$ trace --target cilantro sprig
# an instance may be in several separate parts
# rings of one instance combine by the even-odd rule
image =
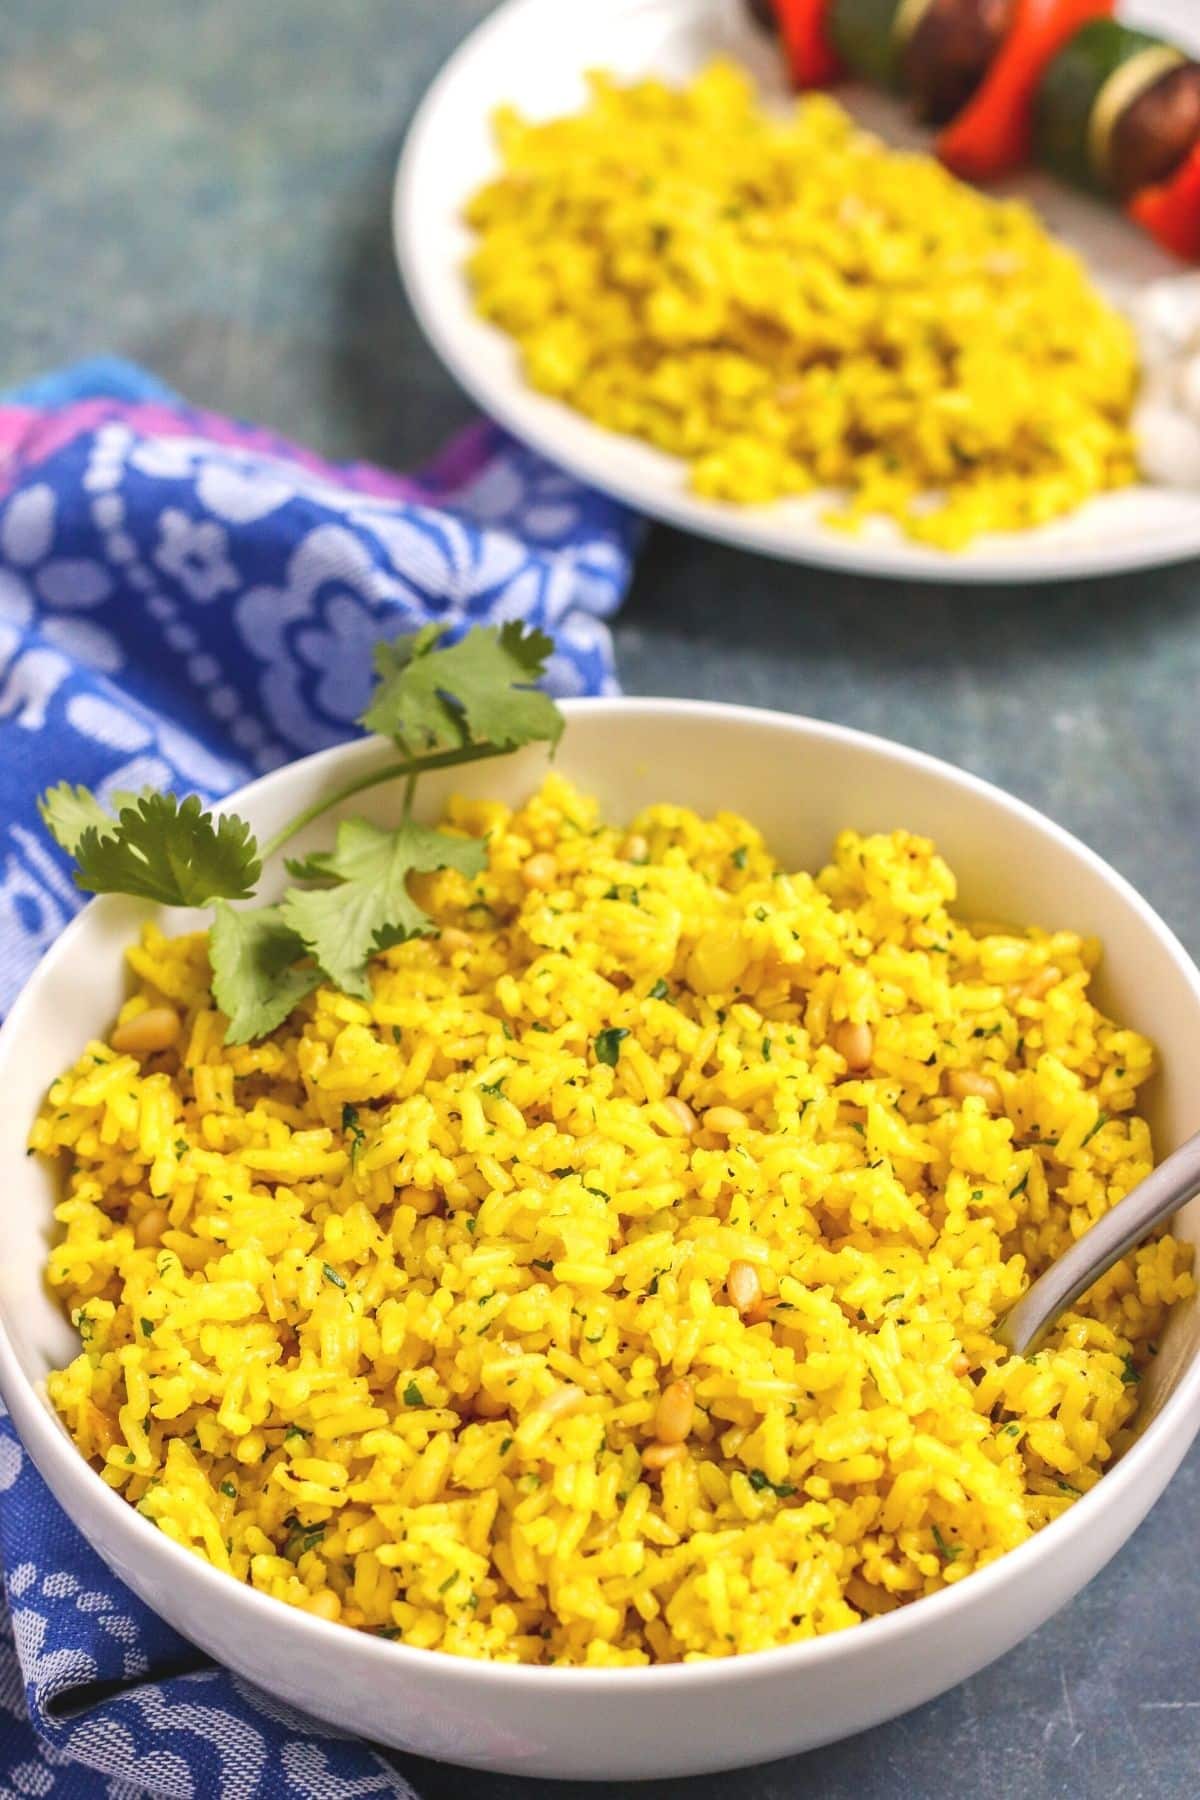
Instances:
[[[554,701],[535,687],[554,644],[543,634],[514,621],[495,628],[475,628],[456,643],[443,646],[441,625],[376,647],[377,685],[360,724],[395,741],[400,759],[360,777],[294,816],[261,850],[247,822],[232,812],[215,817],[198,798],[153,791],[115,796],[111,812],[87,789],[62,782],[39,797],[39,812],[50,835],[74,859],[76,885],[92,893],[124,893],[170,906],[214,908],[209,945],[214,1000],[229,1020],[226,1042],[244,1043],[271,1033],[324,980],[351,996],[369,997],[368,964],[373,954],[412,937],[434,933],[436,925],[409,892],[409,876],[451,867],[472,878],[486,866],[486,843],[423,826],[411,816],[416,781],[422,773],[497,756],[533,742],[558,743],[564,721]],[[229,904],[254,898],[264,861],[312,821],[370,787],[397,780],[405,782],[400,820],[389,829],[355,816],[340,821],[333,848],[286,863],[292,881],[278,904],[245,909]]]

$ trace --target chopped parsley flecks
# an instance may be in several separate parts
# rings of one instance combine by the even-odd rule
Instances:
[[[932,1527],[932,1533],[939,1556],[946,1562],[954,1562],[962,1552],[962,1546],[949,1543],[943,1536],[937,1525],[935,1523]]]
[[[594,1054],[598,1062],[610,1067],[615,1067],[619,1058],[621,1042],[630,1035],[627,1028],[614,1026],[605,1028],[597,1034],[593,1044]]]
[[[1081,1148],[1087,1145],[1105,1125],[1110,1121],[1107,1112],[1101,1111],[1095,1123],[1091,1129],[1081,1141]]]
[[[756,1468],[748,1471],[747,1478],[754,1492],[770,1491],[779,1499],[788,1498],[798,1491],[794,1485],[785,1483],[774,1483],[767,1476],[763,1470]]]
[[[366,1142],[365,1133],[359,1125],[357,1108],[347,1103],[342,1110],[342,1130],[348,1141],[351,1166],[353,1170],[357,1165],[358,1159]]]

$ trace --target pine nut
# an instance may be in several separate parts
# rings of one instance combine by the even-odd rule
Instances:
[[[649,845],[647,839],[640,834],[635,833],[628,836],[621,847],[620,855],[623,860],[635,864],[645,864],[649,858]]]
[[[586,1397],[582,1389],[573,1384],[565,1384],[543,1396],[530,1407],[527,1416],[536,1415],[552,1419],[565,1416],[579,1406]]]
[[[718,1134],[727,1135],[736,1130],[746,1127],[749,1122],[746,1115],[738,1109],[728,1106],[719,1106],[708,1109],[703,1115],[703,1123],[706,1129]]]
[[[979,1097],[992,1112],[1002,1110],[1003,1096],[998,1082],[993,1078],[971,1070],[952,1070],[947,1077],[947,1090],[951,1097],[961,1101],[969,1097]]]
[[[967,1374],[970,1366],[968,1358],[964,1352],[960,1352],[952,1359],[951,1366],[952,1372],[957,1376],[963,1376]]]
[[[313,1594],[308,1602],[307,1609],[315,1616],[330,1622],[336,1622],[341,1618],[342,1606],[340,1598],[332,1589],[324,1588]]]
[[[446,926],[441,928],[438,941],[447,954],[470,949],[474,941],[469,933],[460,928],[452,926]]]
[[[159,1243],[169,1222],[167,1211],[158,1205],[149,1209],[139,1220],[134,1229],[134,1239],[136,1247],[147,1247]]]
[[[672,1443],[654,1442],[644,1448],[641,1458],[643,1469],[652,1472],[659,1472],[671,1463],[682,1460],[688,1454],[684,1443]]]
[[[1062,980],[1062,971],[1054,964],[1047,964],[1026,981],[1020,990],[1020,997],[1025,1000],[1036,1001],[1041,1000],[1050,990]]]
[[[168,1049],[176,1042],[180,1034],[181,1022],[177,1013],[170,1007],[156,1007],[147,1009],[119,1025],[113,1031],[110,1041],[113,1049],[123,1054],[146,1056]]]
[[[743,1260],[731,1262],[726,1281],[726,1290],[731,1303],[740,1314],[744,1315],[756,1306],[761,1297],[761,1284],[758,1273],[753,1264]]]
[[[558,875],[558,865],[555,857],[550,852],[543,852],[530,856],[524,864],[521,873],[521,878],[525,886],[532,890],[549,890],[555,885]]]
[[[655,1434],[660,1443],[667,1445],[684,1443],[689,1434],[693,1423],[695,1410],[693,1384],[689,1378],[683,1377],[672,1382],[663,1390],[657,1406],[655,1418]]]
[[[704,995],[730,992],[740,980],[749,962],[749,950],[735,930],[718,928],[705,933],[697,942],[688,961],[687,977],[695,990]]]
[[[690,1136],[696,1131],[698,1122],[695,1114],[689,1105],[677,1096],[666,1096],[662,1103],[664,1108],[677,1122],[684,1133]]]
[[[868,1025],[847,1020],[837,1026],[833,1039],[834,1046],[852,1072],[860,1072],[870,1067],[874,1044],[872,1029]]]

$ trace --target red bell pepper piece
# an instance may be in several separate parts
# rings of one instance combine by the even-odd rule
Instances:
[[[844,73],[828,36],[827,22],[832,0],[773,0],[793,84],[800,89],[827,85]]]
[[[1128,206],[1129,215],[1161,244],[1185,260],[1193,262],[1200,261],[1200,143],[1171,177],[1136,194]]]
[[[957,118],[940,133],[936,145],[939,156],[957,174],[977,181],[998,175],[1021,165],[1030,155],[1032,103],[1039,83],[1048,64],[1086,22],[1113,14],[1115,0],[1019,0],[1013,24],[981,86]]]

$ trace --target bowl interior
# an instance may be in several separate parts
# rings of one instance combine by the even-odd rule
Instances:
[[[736,809],[760,827],[777,855],[792,867],[816,868],[826,860],[837,830],[909,828],[933,837],[959,878],[962,915],[1073,928],[1101,938],[1105,952],[1098,994],[1105,1009],[1155,1040],[1163,1069],[1144,1096],[1160,1156],[1200,1128],[1200,1096],[1190,1075],[1200,1058],[1200,974],[1150,908],[1099,859],[1038,814],[972,778],[916,753],[828,725],[742,709],[683,702],[573,702],[556,766],[600,799],[608,816],[621,820],[652,800],[672,800],[708,812]],[[43,1286],[42,1273],[52,1226],[53,1185],[45,1166],[24,1154],[28,1127],[52,1079],[109,1025],[126,988],[122,949],[155,908],[108,898],[89,907],[50,951],[0,1034],[0,1152],[7,1190],[0,1274],[0,1317],[22,1375],[38,1389],[48,1371],[74,1354],[77,1339]],[[315,756],[256,782],[236,804],[263,836],[323,791],[331,791],[388,754],[378,742],[362,742]],[[418,809],[431,817],[453,789],[517,801],[542,779],[546,756],[532,749],[508,759],[424,779]],[[1177,1308],[1144,1396],[1144,1417],[1161,1408],[1200,1345],[1200,1306]],[[395,814],[396,789],[381,785],[347,806],[382,822]],[[289,846],[293,852],[327,843],[332,821],[328,816]],[[1199,1201],[1182,1214],[1178,1226],[1191,1241],[1200,1242]],[[158,915],[167,930],[193,929],[200,915]],[[263,886],[282,885],[283,869],[272,867]]]

